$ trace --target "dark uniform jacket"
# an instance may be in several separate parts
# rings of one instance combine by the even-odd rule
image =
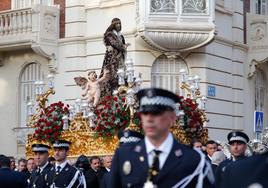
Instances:
[[[242,160],[246,158],[245,156],[240,156],[242,157],[238,157],[235,161],[232,159],[227,159],[220,163],[216,170],[215,178],[216,180],[216,187],[219,187],[221,183],[221,181],[225,181],[222,179],[226,168],[231,164],[237,161],[238,161]]]
[[[101,186],[99,187],[103,188],[107,188],[110,186],[108,186],[110,182],[110,172],[108,172],[104,174],[101,181]]]
[[[126,144],[121,146],[116,151],[113,159],[112,166],[110,173],[110,182],[108,187],[115,188],[123,188],[127,187],[142,188],[147,179],[148,175],[148,165],[146,149],[144,139],[136,144],[134,143]],[[160,171],[156,181],[158,188],[170,188],[175,185],[185,177],[193,173],[199,163],[200,159],[200,155],[194,150],[184,145],[180,144],[173,138],[173,145],[171,150],[166,160],[164,165]],[[195,178],[188,184],[187,188],[193,188],[196,186],[197,178]],[[212,186],[208,183],[207,185],[203,185],[204,188]]]
[[[52,183],[52,181],[54,174],[54,167],[50,164],[48,163],[45,167],[40,173],[38,168],[32,174],[29,180],[29,188],[49,188]]]
[[[53,182],[52,184],[53,186],[51,187],[63,188],[68,186],[71,182],[77,173],[79,174],[75,180],[73,185],[72,188],[78,188],[83,187],[83,184],[80,184],[81,176],[83,175],[81,171],[76,168],[72,166],[67,163],[66,163],[65,167],[61,170],[59,174],[57,174],[55,168],[53,168],[54,173],[53,171],[54,176],[52,182]]]
[[[11,170],[10,168],[0,168],[0,187],[7,188],[26,188],[27,186],[27,176],[23,173]]]
[[[104,174],[106,169],[105,170],[102,168],[97,171],[97,172],[92,169],[92,168],[88,168],[90,169],[85,172],[84,173],[87,185],[88,188],[99,188],[102,180],[102,178]]]
[[[231,164],[227,167],[223,176],[223,180],[221,184],[220,188],[247,188],[251,187],[266,188],[268,187],[268,152],[264,153],[266,154],[257,155],[252,157],[250,157],[244,160],[241,160]]]

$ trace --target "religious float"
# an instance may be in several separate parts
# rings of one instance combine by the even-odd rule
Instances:
[[[82,77],[78,77],[74,78],[75,83],[83,89],[82,98],[75,99],[75,104],[65,104],[61,101],[47,105],[48,97],[55,94],[53,82],[54,78],[53,74],[48,76],[48,89],[46,92],[44,81],[38,81],[35,83],[36,91],[36,101],[31,101],[27,104],[28,118],[28,127],[33,128],[33,133],[28,135],[26,147],[26,157],[32,156],[31,145],[37,142],[45,142],[51,145],[56,139],[64,139],[72,142],[68,156],[75,158],[80,155],[92,156],[95,155],[100,156],[113,154],[118,145],[119,141],[117,136],[119,132],[126,130],[137,132],[142,134],[142,130],[137,111],[139,105],[136,96],[142,85],[142,75],[134,73],[134,65],[132,59],[126,59],[127,55],[127,49],[130,44],[125,42],[124,37],[121,32],[121,20],[115,17],[105,32],[103,40],[106,50],[100,75],[98,79],[96,72],[92,71],[88,73],[88,78]],[[177,105],[176,113],[178,118],[176,122],[171,128],[174,137],[184,144],[190,144],[193,139],[197,139],[204,143],[208,140],[208,131],[203,125],[209,120],[206,118],[205,109],[206,97],[201,95],[199,86],[200,80],[199,76],[189,77],[186,70],[180,70],[180,83],[178,83],[180,101]]]
[[[118,88],[108,88],[114,90],[113,95],[108,95],[100,97],[100,95],[95,95],[97,91],[92,92],[87,88],[87,84],[93,84],[91,82],[100,81],[101,78],[97,80],[95,73],[92,80],[89,73],[89,80],[82,77],[75,78],[76,83],[84,89],[83,98],[76,99],[74,105],[65,104],[61,101],[47,105],[48,97],[55,93],[53,83],[53,75],[48,76],[48,82],[49,89],[45,92],[45,86],[43,82],[36,82],[36,99],[35,106],[32,101],[27,105],[29,116],[28,126],[34,128],[34,133],[28,135],[26,147],[26,157],[32,156],[31,145],[37,142],[44,142],[51,145],[56,139],[65,139],[72,142],[69,154],[70,158],[75,158],[81,155],[91,156],[95,155],[99,156],[108,155],[112,155],[117,147],[119,142],[117,136],[119,130],[130,130],[142,133],[141,125],[139,120],[137,111],[138,107],[138,102],[136,99],[136,94],[141,87],[142,81],[141,74],[135,78],[133,63],[131,59],[127,59],[125,63],[126,69],[121,69],[117,70]],[[198,76],[187,78],[186,70],[180,70],[180,90],[183,95],[179,96],[181,100],[177,105],[177,109],[176,113],[178,118],[176,123],[171,128],[174,137],[184,144],[190,144],[194,138],[204,143],[208,140],[208,130],[203,126],[208,120],[205,113],[205,108],[206,98],[200,95],[199,84],[200,80]],[[102,87],[101,81],[100,83],[100,87]]]

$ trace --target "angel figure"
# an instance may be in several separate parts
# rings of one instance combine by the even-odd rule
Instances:
[[[90,71],[88,74],[88,79],[87,79],[84,77],[75,77],[74,79],[77,85],[81,87],[82,87],[83,91],[82,95],[83,99],[86,99],[88,103],[93,104],[93,107],[96,107],[99,101],[100,97],[101,89],[100,85],[107,80],[109,72],[109,70],[105,69],[104,72],[103,76],[101,78],[97,79],[97,75],[95,71]]]

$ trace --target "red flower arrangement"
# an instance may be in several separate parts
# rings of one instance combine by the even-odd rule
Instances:
[[[186,132],[187,136],[193,139],[194,138],[200,138],[198,137],[202,134],[203,126],[202,113],[203,113],[198,107],[198,103],[197,103],[193,100],[189,98],[183,99],[185,98],[181,97],[180,104],[180,110],[182,110],[184,111],[184,115],[183,120],[184,123],[185,124],[181,125],[185,132]]]
[[[129,111],[126,106],[124,97],[116,96],[107,96],[101,100],[95,112],[97,116],[95,123],[97,125],[95,128],[96,134],[95,136],[99,137],[103,137],[105,138],[114,136],[118,130],[126,128],[129,124],[130,120],[130,116]],[[189,98],[184,99],[184,98],[180,96],[180,110],[184,111],[183,123],[182,127],[188,137],[192,139],[195,138],[199,138],[202,133],[203,129],[202,111],[198,108],[198,104],[193,100]],[[141,127],[141,124],[138,117],[138,115],[136,112],[133,122],[137,125]],[[178,125],[179,125],[179,120],[177,121]]]
[[[40,140],[52,143],[59,138],[63,129],[63,122],[62,117],[69,114],[68,105],[66,107],[60,100],[58,103],[54,103],[45,108],[41,113],[39,118],[35,125],[35,131],[33,136],[38,140]]]
[[[95,121],[96,127],[95,126],[96,136],[107,138],[107,137],[111,137],[117,134],[118,130],[126,128],[129,124],[130,120],[130,115],[129,111],[125,102],[125,98],[124,97],[116,96],[106,96],[105,98],[101,99],[97,108],[95,111],[95,113],[97,117]],[[139,123],[139,122],[136,117],[133,122],[135,123]]]

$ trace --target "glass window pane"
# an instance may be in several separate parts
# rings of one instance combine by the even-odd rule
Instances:
[[[26,126],[27,108],[27,103],[32,100],[35,100],[35,89],[34,82],[40,79],[40,65],[36,63],[30,63],[23,69],[20,77],[20,81],[19,85],[20,90],[19,92],[20,98],[20,102],[19,106],[20,112],[19,117],[20,121],[20,126]]]
[[[182,13],[191,14],[208,14],[208,4],[207,0],[183,0],[181,1],[182,3]]]
[[[152,87],[158,87],[169,90],[175,92],[179,91],[179,70],[183,68],[187,71],[188,69],[186,64],[183,60],[179,59],[169,59],[164,56],[159,56],[161,57],[157,58],[153,64],[152,69],[152,76],[151,74],[152,82]],[[158,70],[157,72],[154,70]]]
[[[151,13],[175,13],[175,0],[151,0],[151,8],[150,6]]]

